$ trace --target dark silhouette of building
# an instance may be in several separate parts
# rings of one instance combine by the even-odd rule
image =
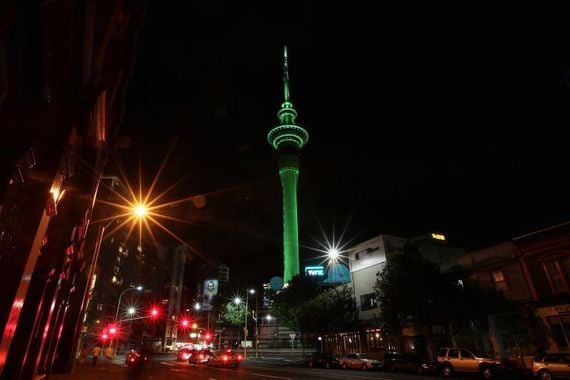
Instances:
[[[94,265],[99,230],[89,227],[101,177],[110,154],[116,147],[118,129],[121,123],[128,80],[135,61],[135,50],[146,7],[146,1],[97,1],[93,0],[32,2],[12,0],[0,3],[0,136],[2,156],[0,163],[0,283],[2,290],[0,301],[0,377],[9,379],[32,378],[36,373],[69,372],[75,355],[87,298],[88,284]]]

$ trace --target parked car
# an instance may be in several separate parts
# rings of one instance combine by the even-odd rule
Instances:
[[[191,364],[199,364],[208,362],[209,358],[210,358],[215,355],[212,351],[208,350],[197,350],[189,357],[188,362]]]
[[[177,356],[176,360],[179,361],[188,361],[189,359],[192,355],[194,351],[195,350],[187,349],[189,348],[184,348],[177,351]]]
[[[437,367],[436,363],[421,359],[418,355],[411,353],[388,352],[384,356],[382,364],[385,370],[396,372],[413,372],[418,374],[433,373],[437,371]]]
[[[570,353],[548,353],[548,354],[536,357],[533,359],[532,370],[532,374],[540,380],[548,380],[555,379],[570,378]]]
[[[239,367],[243,357],[239,354],[231,350],[227,350],[216,354],[212,356],[208,359],[207,364],[209,366],[226,367],[230,366]]]
[[[492,378],[496,373],[505,371],[501,361],[496,359],[490,358],[488,355],[477,352],[477,351],[464,348],[458,348],[452,347],[450,348],[441,348],[438,353],[437,359],[437,363],[440,367],[444,376],[448,377],[452,376],[455,372],[464,372],[479,373],[486,379]]]
[[[363,353],[351,353],[339,359],[339,366],[344,369],[351,368],[366,370],[370,370],[374,369],[377,370],[382,367],[381,362],[375,359],[374,359]]]
[[[339,367],[339,358],[331,353],[322,352],[320,353],[315,353],[307,359],[307,365],[312,368],[313,367],[321,367],[328,368]]]

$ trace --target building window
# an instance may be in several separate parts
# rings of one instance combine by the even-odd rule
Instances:
[[[367,293],[369,294],[362,295],[360,296],[361,306],[361,310],[364,311],[372,309],[377,307],[376,293]]]
[[[358,261],[360,258],[360,252],[356,253],[355,254],[355,261]]]
[[[565,315],[553,316],[547,318],[547,321],[550,327],[552,333],[552,337],[558,347],[559,348],[563,348],[570,347],[570,314]]]
[[[555,260],[551,260],[543,263],[543,268],[546,274],[551,289],[553,293],[558,294],[558,293],[569,292],[568,283],[570,280],[570,257],[566,257],[561,259]]]
[[[509,290],[508,284],[505,276],[503,271],[493,271],[491,274],[495,288],[498,292],[507,293]]]

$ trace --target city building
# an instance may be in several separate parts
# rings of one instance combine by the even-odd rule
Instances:
[[[135,60],[137,41],[144,17],[147,1],[138,2],[49,1],[39,2],[9,1],[0,5],[0,123],[2,127],[2,157],[0,171],[0,282],[3,294],[0,301],[0,378],[33,378],[36,374],[69,373],[75,356],[86,304],[88,285],[91,281],[99,229],[89,227],[101,177],[110,155],[118,146],[116,137],[123,117],[125,95],[130,74]]]
[[[422,339],[420,331],[416,331],[412,326],[403,330],[401,336],[396,337],[388,336],[383,333],[380,318],[380,307],[374,287],[377,280],[377,274],[382,271],[386,263],[392,255],[397,255],[412,251],[425,259],[436,263],[464,255],[464,249],[448,246],[443,235],[430,233],[407,239],[389,235],[380,235],[348,248],[346,253],[351,279],[350,285],[354,293],[354,297],[358,311],[360,324],[358,331],[345,332],[325,337],[325,345],[339,353],[354,352],[378,352],[390,350],[399,350],[404,351],[408,347],[419,346]]]

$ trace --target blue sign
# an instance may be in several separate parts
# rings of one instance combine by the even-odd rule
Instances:
[[[309,266],[305,267],[305,275],[308,276],[324,276],[325,273],[324,268],[323,266]]]

